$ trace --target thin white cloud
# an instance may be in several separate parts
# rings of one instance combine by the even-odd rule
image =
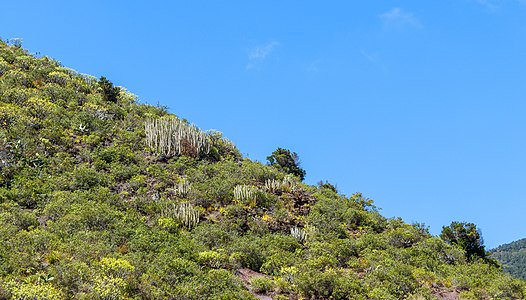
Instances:
[[[306,69],[308,73],[313,73],[318,72],[319,66],[321,62],[321,59],[316,59],[309,64]]]
[[[270,41],[272,42],[266,43],[267,44],[257,46],[249,50],[248,56],[249,60],[264,60],[267,56],[271,54],[279,44],[279,43],[275,41]]]
[[[497,10],[499,6],[496,2],[497,1],[491,0],[472,0],[476,3],[492,11],[493,11]],[[521,2],[521,0],[517,0],[520,2]]]
[[[361,52],[362,56],[371,62],[376,64],[378,61],[378,60],[376,56],[376,55],[371,54],[362,49],[360,52]]]
[[[270,41],[270,42],[251,48],[248,52],[248,59],[249,61],[246,67],[247,70],[256,68],[262,64],[275,50],[280,44],[276,41]]]
[[[513,4],[515,3],[521,5],[526,5],[526,0],[470,0],[473,2],[479,5],[484,7],[490,11],[495,12],[499,11],[509,4]]]
[[[380,59],[379,59],[378,55],[367,51],[363,49],[362,48],[360,52],[363,57],[375,66],[384,72],[388,71],[387,70],[387,69]]]
[[[411,13],[404,10],[400,8],[394,8],[389,11],[379,15],[380,18],[386,27],[403,27],[408,26],[417,28],[421,28],[422,26],[419,20]]]

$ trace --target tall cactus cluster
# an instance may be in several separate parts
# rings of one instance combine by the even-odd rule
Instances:
[[[256,204],[257,198],[260,192],[259,189],[253,186],[247,185],[237,185],[234,189],[234,199],[237,201],[241,203],[247,204],[252,206]]]
[[[189,229],[196,227],[199,222],[199,218],[200,216],[199,211],[195,209],[191,203],[187,202],[182,202],[184,203],[167,205],[166,209],[162,212],[165,217],[170,217],[174,219],[177,223],[186,227]]]
[[[281,191],[281,183],[283,182],[273,179],[267,179],[265,182],[265,189],[267,192],[274,193]]]
[[[230,140],[226,138],[222,138],[223,144],[224,144],[226,148],[230,149],[231,151],[235,151],[237,148],[235,144]]]
[[[210,140],[207,134],[195,126],[184,121],[176,117],[170,118],[150,119],[145,122],[146,142],[148,147],[154,151],[168,156],[183,155],[197,157],[203,154],[208,154],[210,150],[211,144]]]
[[[180,182],[179,182],[174,185],[174,189],[175,195],[182,198],[186,198],[186,197],[191,191],[192,190],[191,185],[185,178],[182,178]]]
[[[304,242],[306,240],[307,236],[307,234],[305,230],[297,227],[296,226],[291,228],[291,235],[295,238],[300,242]]]
[[[266,191],[271,193],[286,192],[293,192],[297,190],[298,185],[296,181],[293,176],[288,175],[281,181],[279,181],[274,179],[270,179],[266,180],[265,185],[265,189]]]
[[[289,175],[285,176],[282,182],[282,189],[287,192],[294,192],[297,190],[298,186],[298,184],[296,180],[293,176]]]

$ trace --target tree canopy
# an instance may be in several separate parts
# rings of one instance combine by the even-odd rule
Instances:
[[[448,243],[458,245],[465,251],[467,259],[472,260],[478,258],[484,259],[486,256],[485,246],[483,245],[483,241],[482,236],[479,229],[477,229],[476,225],[472,223],[462,222],[453,222],[448,226],[444,226],[440,235],[440,237]]]
[[[307,172],[304,169],[300,168],[300,163],[298,154],[287,149],[278,148],[269,156],[267,158],[269,165],[276,167],[282,171],[286,173],[294,175],[298,177],[303,181]]]

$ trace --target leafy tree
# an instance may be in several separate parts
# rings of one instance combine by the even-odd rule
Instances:
[[[118,96],[120,92],[120,88],[119,87],[115,87],[112,82],[107,79],[106,77],[102,76],[101,76],[98,83],[100,88],[102,89],[104,100],[115,103],[118,101]]]
[[[300,163],[298,154],[289,150],[281,148],[277,148],[270,156],[266,156],[270,166],[274,166],[286,173],[295,175],[299,177],[303,181],[307,172],[304,169],[300,168]]]
[[[465,251],[466,257],[468,260],[472,261],[477,258],[486,258],[485,246],[483,245],[483,241],[482,236],[479,229],[477,229],[476,225],[472,223],[460,222],[453,222],[448,226],[444,226],[440,235],[441,238],[448,243],[457,245]]]
[[[327,181],[323,182],[324,181],[319,181],[318,183],[318,187],[321,189],[328,189],[336,193],[338,193],[336,186]]]

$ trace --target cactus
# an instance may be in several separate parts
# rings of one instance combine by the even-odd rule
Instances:
[[[226,138],[222,138],[222,140],[226,148],[230,149],[232,151],[236,151],[237,149],[236,145],[230,140]]]
[[[195,126],[190,124],[175,117],[172,118],[152,119],[145,121],[146,142],[148,147],[154,151],[163,154],[167,156],[182,155],[197,157],[204,153],[209,154],[211,142],[207,134]]]
[[[265,190],[268,192],[272,193],[276,193],[280,191],[282,187],[282,182],[279,181],[274,179],[267,179],[265,182]]]
[[[234,199],[241,203],[246,204],[249,206],[255,206],[258,196],[260,192],[256,187],[247,185],[237,185],[234,189]]]
[[[163,217],[170,217],[174,219],[178,223],[188,228],[189,230],[196,227],[199,222],[199,218],[200,216],[199,211],[195,209],[191,203],[187,202],[184,202],[177,205],[172,203],[171,205],[167,205],[163,212]]]
[[[292,236],[298,240],[299,242],[303,242],[306,240],[307,236],[307,234],[305,230],[297,227],[295,226],[296,227],[292,227],[290,231]]]
[[[270,179],[266,180],[265,185],[265,189],[266,191],[271,193],[286,192],[295,192],[299,186],[293,176],[288,175],[281,181],[279,181],[274,179]]]
[[[295,192],[298,186],[296,181],[293,176],[289,175],[288,175],[284,177],[282,184],[282,189],[287,192]]]
[[[191,184],[184,178],[182,178],[182,180],[176,184],[175,183],[174,189],[175,195],[179,197],[184,198],[191,192]]]

